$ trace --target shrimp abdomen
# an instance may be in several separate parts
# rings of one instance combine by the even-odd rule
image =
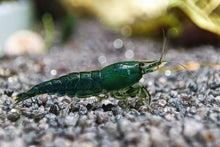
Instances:
[[[82,72],[76,73],[78,72],[71,73],[67,75],[63,76],[59,78],[50,80],[39,84],[33,87],[29,90],[26,92],[21,93],[16,96],[16,103],[37,95],[44,94],[50,94],[48,95],[57,94],[58,96],[69,95],[67,96],[72,97],[76,96],[82,98],[87,97],[93,95],[97,95],[102,91],[101,84],[101,77],[99,71],[93,71],[89,72]]]

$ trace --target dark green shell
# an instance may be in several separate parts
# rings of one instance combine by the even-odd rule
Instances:
[[[125,88],[129,86],[131,86],[136,83],[141,79],[142,75],[141,70],[139,66],[139,62],[135,61],[132,61],[128,62],[122,62],[116,63],[112,65],[108,66],[101,70],[102,76],[102,88],[108,90],[117,90]]]
[[[35,86],[28,91],[17,95],[16,102],[20,102],[21,101],[37,95],[46,93],[51,94],[56,94],[59,96],[67,95],[70,97],[76,97],[83,98],[91,96],[97,96],[100,94],[123,89],[128,87],[131,86],[136,83],[141,79],[142,75],[140,67],[138,61],[129,61],[127,62],[121,62],[110,65],[106,67],[101,70],[99,70],[88,72],[79,72],[71,73],[62,77],[41,83]]]

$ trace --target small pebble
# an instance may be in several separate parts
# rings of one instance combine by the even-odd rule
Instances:
[[[11,97],[14,92],[14,91],[10,89],[6,89],[5,91],[4,89],[4,94],[5,94],[10,97]]]
[[[183,104],[183,100],[180,98],[171,98],[173,99],[169,99],[168,104],[169,102],[169,105],[176,107],[178,107]]]
[[[48,132],[49,133],[43,134],[40,138],[40,142],[42,142],[42,144],[46,145],[47,143],[47,145],[51,143],[49,142],[53,142],[54,135],[53,134]]]
[[[99,111],[95,114],[97,115],[97,120],[95,121],[99,124],[106,123],[108,121],[108,117],[105,112]]]
[[[54,144],[53,146],[62,147],[60,146],[65,147],[71,146],[70,145],[71,142],[70,141],[60,137],[56,137],[58,138],[55,138],[53,145]]]
[[[118,136],[119,135],[118,132],[117,124],[112,122],[106,122],[105,127],[105,129],[107,132],[108,133],[111,135]]]
[[[28,132],[30,133],[24,134],[24,140],[26,144],[33,144],[35,140],[35,139],[37,136],[37,134],[33,132]]]
[[[11,99],[6,99],[4,102],[4,104],[3,109],[6,110],[10,110],[12,107],[12,103],[13,103]]]
[[[82,108],[81,106],[78,113],[80,114],[78,115],[86,115],[88,113],[88,109],[86,107],[82,106]]]
[[[196,114],[197,112],[197,110],[195,106],[194,106],[190,108],[189,112],[192,114]]]
[[[220,104],[220,96],[216,96],[215,99],[216,102],[219,106]]]
[[[46,105],[44,104],[46,104],[48,100],[48,97],[44,95],[42,95],[39,99],[41,100],[42,104]],[[47,105],[48,105],[49,104],[47,104]]]
[[[163,100],[159,100],[158,103],[161,107],[165,107],[166,105],[166,101],[162,99]]]
[[[153,126],[159,126],[159,124],[160,124],[162,119],[161,118],[161,117],[153,115],[151,119],[150,120],[150,124]]]
[[[196,83],[191,81],[187,86],[187,89],[188,87],[191,91],[196,92],[198,88],[197,89],[197,84]]]
[[[138,144],[139,141],[140,143],[141,136],[139,136],[139,134],[135,132],[130,132],[126,134],[125,135],[125,141],[129,144]]]
[[[201,94],[198,95],[198,99],[200,102],[204,102],[205,100],[205,96]]]
[[[160,84],[164,85],[163,86],[167,84],[166,78],[162,77],[161,78],[160,77],[158,81],[160,82]]]
[[[174,140],[172,137],[171,142],[172,146],[183,147],[184,147],[188,146],[187,142],[185,140],[182,136],[178,137],[178,138],[177,140],[175,135],[174,139],[175,138]]]
[[[70,113],[69,115],[65,117],[65,122],[64,120],[65,124],[65,125],[70,126],[75,126],[79,117],[80,116],[76,113],[77,114]]]
[[[177,97],[178,92],[177,91],[173,91],[173,89],[170,93],[170,96],[174,98],[175,97]]]
[[[210,85],[211,90],[212,89],[216,89],[220,87],[220,81],[219,83],[215,82],[212,82]]]
[[[165,114],[165,119],[169,121],[174,121],[175,119],[173,115],[169,114],[167,114],[166,116]]]
[[[71,112],[79,112],[80,107],[80,103],[78,103],[74,101],[72,102],[71,103]]]
[[[112,111],[114,115],[122,114],[123,112],[122,108],[118,106],[114,107],[113,106]]]
[[[185,81],[179,81],[178,84],[178,89],[183,89],[187,86],[186,85]]]
[[[31,99],[26,99],[28,100],[24,100],[22,103],[24,107],[31,107],[32,105],[32,100]]]
[[[10,121],[15,122],[20,118],[20,113],[19,115],[18,111],[14,110],[16,111],[12,111],[15,109],[12,109],[9,113],[7,117]]]
[[[103,103],[102,107],[104,111],[111,111],[114,106],[113,104],[106,104],[108,105],[104,104]]]
[[[215,113],[211,113],[209,117],[212,121],[217,122],[219,119],[219,115]]]
[[[204,117],[207,116],[208,112],[208,109],[205,107],[200,107],[202,108],[198,108],[197,111],[197,115]]]
[[[58,124],[56,120],[56,115],[52,113],[50,113],[46,115],[47,120],[50,127],[54,127],[54,128],[58,127]]]
[[[82,129],[84,129],[84,128],[89,126],[90,125],[90,121],[89,123],[87,116],[83,115],[82,115],[78,118],[77,125],[78,126]]]
[[[191,97],[185,93],[181,93],[180,96],[183,100],[190,101]]]
[[[57,105],[51,105],[49,112],[54,114],[57,115],[59,114],[59,109]]]
[[[133,130],[133,126],[131,125],[130,121],[127,121],[129,120],[122,118],[124,119],[120,119],[118,122],[118,127],[119,131],[123,134],[125,134],[132,131]]]
[[[201,129],[202,131],[203,126],[204,125],[200,123],[195,121],[196,120],[186,120],[184,123],[184,135],[191,138],[192,137],[196,135]]]
[[[44,130],[48,129],[49,125],[48,125],[46,117],[42,118],[39,122],[38,126],[40,130]]]
[[[152,126],[150,129],[151,139],[153,146],[162,146],[167,143],[168,139],[165,134],[164,134],[160,128],[154,127]]]

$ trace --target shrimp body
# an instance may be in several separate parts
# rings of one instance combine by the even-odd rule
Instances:
[[[42,94],[50,94],[48,95],[56,94],[60,96],[66,95],[70,97],[87,98],[93,96],[104,98],[111,96],[117,99],[125,99],[128,97],[132,97],[137,96],[141,98],[146,98],[147,94],[149,98],[149,104],[151,100],[151,96],[147,89],[143,86],[138,83],[144,74],[157,70],[162,63],[167,61],[162,61],[162,55],[159,60],[151,61],[132,61],[120,62],[107,66],[102,69],[88,72],[74,72],[64,76],[41,83],[33,87],[26,92],[20,93],[16,97],[15,102],[17,103],[26,99]],[[99,96],[102,94],[104,97]]]

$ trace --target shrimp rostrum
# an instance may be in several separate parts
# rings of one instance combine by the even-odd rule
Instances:
[[[159,60],[149,61],[144,60],[140,61],[134,61],[118,62],[103,68],[104,69],[87,72],[74,72],[64,76],[41,83],[33,87],[26,92],[20,93],[15,97],[15,103],[18,103],[26,99],[42,94],[47,94],[51,95],[53,94],[57,94],[57,96],[62,96],[66,95],[70,97],[87,98],[93,96],[100,98],[107,98],[110,96],[114,98],[123,100],[129,97],[134,97],[136,96],[145,101],[148,95],[148,105],[151,101],[151,96],[149,92],[146,87],[140,84],[139,81],[142,77],[145,74],[156,71],[159,67],[159,66],[168,61],[162,61],[163,51]]]

